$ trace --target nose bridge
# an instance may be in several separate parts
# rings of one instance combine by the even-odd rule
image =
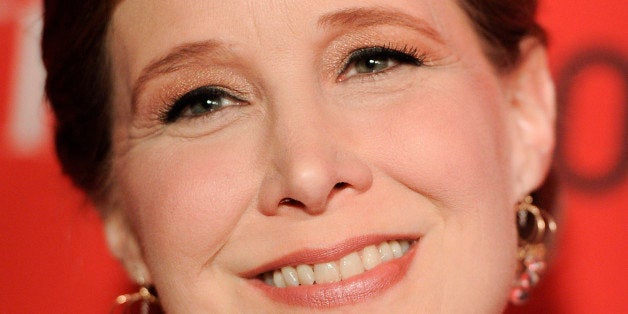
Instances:
[[[326,117],[332,109],[325,99],[318,77],[313,68],[306,62],[300,62],[286,55],[283,62],[275,64],[273,74],[269,76],[268,83],[271,91],[269,99],[269,112],[272,137],[277,140],[278,148],[287,152],[301,152],[296,155],[302,155],[310,149],[314,151],[322,149],[319,142],[330,136],[330,121]]]
[[[329,118],[326,118],[327,110],[330,110],[320,94],[315,91],[315,88],[302,87],[308,84],[300,84],[300,86],[291,89],[279,97],[275,98],[273,109],[271,110],[272,136],[278,140],[278,144],[285,150],[306,152],[311,149],[315,152],[325,147],[319,147],[326,138],[331,137],[331,132],[329,122]],[[326,145],[328,149],[330,145]]]

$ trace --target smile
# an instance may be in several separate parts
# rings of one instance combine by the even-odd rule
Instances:
[[[393,240],[391,241],[384,241],[376,245],[370,245],[358,251],[352,252],[335,261],[313,264],[301,264],[293,266],[288,266],[263,273],[261,277],[267,285],[280,288],[302,286],[308,286],[316,284],[325,284],[338,282],[359,275],[372,269],[383,263],[400,258],[406,254],[415,241],[405,240]]]
[[[406,274],[419,248],[419,237],[404,238],[380,236],[369,236],[349,240],[336,246],[325,249],[308,249],[295,252],[262,267],[249,282],[272,300],[285,304],[313,308],[330,308],[363,302],[379,295],[399,282]]]

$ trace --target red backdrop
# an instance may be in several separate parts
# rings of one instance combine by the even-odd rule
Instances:
[[[561,230],[557,254],[549,273],[526,307],[508,309],[512,313],[536,312],[553,313],[628,313],[628,248],[625,241],[628,224],[628,35],[628,3],[624,0],[589,1],[585,0],[546,0],[542,2],[541,19],[550,32],[552,70],[557,83],[561,118],[558,128],[560,142],[556,164],[561,170],[563,210],[559,213]],[[85,200],[61,174],[52,152],[49,115],[43,102],[42,87],[44,74],[38,56],[38,38],[41,27],[41,1],[27,0],[0,0],[0,311],[7,313],[107,313],[115,296],[132,288],[122,269],[107,251],[98,217]]]

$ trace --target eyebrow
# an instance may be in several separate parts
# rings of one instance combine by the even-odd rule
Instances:
[[[438,43],[444,43],[443,39],[437,31],[429,25],[426,21],[422,19],[397,10],[376,7],[378,8],[354,8],[346,9],[324,15],[318,20],[318,26],[328,28],[348,27],[357,28],[381,25],[395,25],[410,28],[422,33]]]
[[[177,46],[172,49],[166,55],[151,62],[142,70],[140,75],[133,85],[131,102],[133,112],[137,106],[138,98],[148,82],[163,74],[172,73],[182,68],[193,60],[199,60],[204,56],[212,52],[224,52],[226,49],[226,45],[220,41],[216,40],[209,40],[205,41],[188,43]]]

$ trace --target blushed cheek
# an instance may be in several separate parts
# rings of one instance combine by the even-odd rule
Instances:
[[[450,79],[447,84],[434,84],[404,98],[393,111],[380,118],[382,124],[372,123],[370,125],[386,125],[385,129],[373,132],[383,134],[372,147],[383,147],[377,161],[377,166],[408,188],[429,198],[437,204],[442,224],[426,237],[424,252],[430,252],[426,269],[443,270],[437,274],[427,274],[448,296],[442,304],[450,304],[450,299],[462,302],[485,299],[487,295],[505,295],[514,272],[516,237],[514,230],[514,211],[511,203],[510,146],[506,110],[507,106],[495,78],[485,77],[474,82],[468,79]],[[473,282],[475,289],[459,288]],[[486,295],[476,295],[478,290]]]
[[[505,106],[497,86],[485,83],[490,86],[478,86],[468,83],[468,78],[456,83],[455,78],[444,84],[434,84],[407,95],[391,110],[371,121],[367,136],[369,141],[376,141],[369,146],[379,148],[376,160],[377,165],[400,182],[414,190],[428,194],[446,206],[465,203],[472,204],[482,198],[481,194],[490,191],[500,194],[508,194],[509,167],[508,140],[504,111]],[[371,126],[380,126],[379,130]]]
[[[251,177],[252,173],[244,168],[254,163],[244,161],[242,156],[252,156],[232,147],[208,146],[199,139],[184,141],[175,139],[168,143],[161,143],[157,145],[142,144],[130,152],[123,168],[118,171],[123,174],[120,184],[126,201],[126,208],[138,233],[149,267],[173,277],[184,269],[191,268],[200,271],[203,266],[223,244],[247,207],[255,190]],[[160,268],[177,266],[175,270]]]

